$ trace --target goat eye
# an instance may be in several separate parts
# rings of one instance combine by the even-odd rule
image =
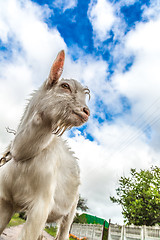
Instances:
[[[65,83],[61,84],[61,87],[65,89],[67,89],[71,91],[69,84]]]

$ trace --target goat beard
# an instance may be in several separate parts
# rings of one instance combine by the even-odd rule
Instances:
[[[62,136],[63,134],[66,130],[70,130],[70,129],[75,126],[79,126],[82,124],[75,124],[75,120],[74,120],[72,115],[73,115],[72,111],[70,111],[70,115],[66,114],[67,112],[68,111],[64,108],[62,112],[62,109],[60,109],[60,110],[56,116],[55,118],[54,116],[54,121],[52,118],[52,133],[58,136]]]
[[[68,130],[72,128],[72,126],[65,126],[61,125],[63,126],[57,126],[57,128],[56,128],[51,132],[54,134],[58,136],[62,136],[64,132],[68,129]]]
[[[64,132],[68,129],[68,130],[72,128],[74,126],[70,123],[66,123],[68,122],[64,120],[60,120],[55,124],[54,125],[52,129],[52,133],[58,136],[62,136]]]

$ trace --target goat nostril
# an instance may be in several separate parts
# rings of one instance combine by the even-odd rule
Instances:
[[[83,112],[89,116],[90,114],[90,112],[88,108],[86,107],[84,107],[83,110]]]

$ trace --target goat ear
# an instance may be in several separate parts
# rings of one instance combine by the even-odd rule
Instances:
[[[65,58],[65,54],[64,50],[63,50],[59,52],[51,68],[47,84],[48,85],[52,86],[53,85],[57,83],[63,71],[64,62]]]

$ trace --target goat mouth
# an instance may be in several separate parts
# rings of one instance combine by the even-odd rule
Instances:
[[[82,112],[77,112],[73,111],[73,115],[74,114],[79,117],[79,119],[83,122],[87,122],[88,120],[88,115],[86,113]]]

